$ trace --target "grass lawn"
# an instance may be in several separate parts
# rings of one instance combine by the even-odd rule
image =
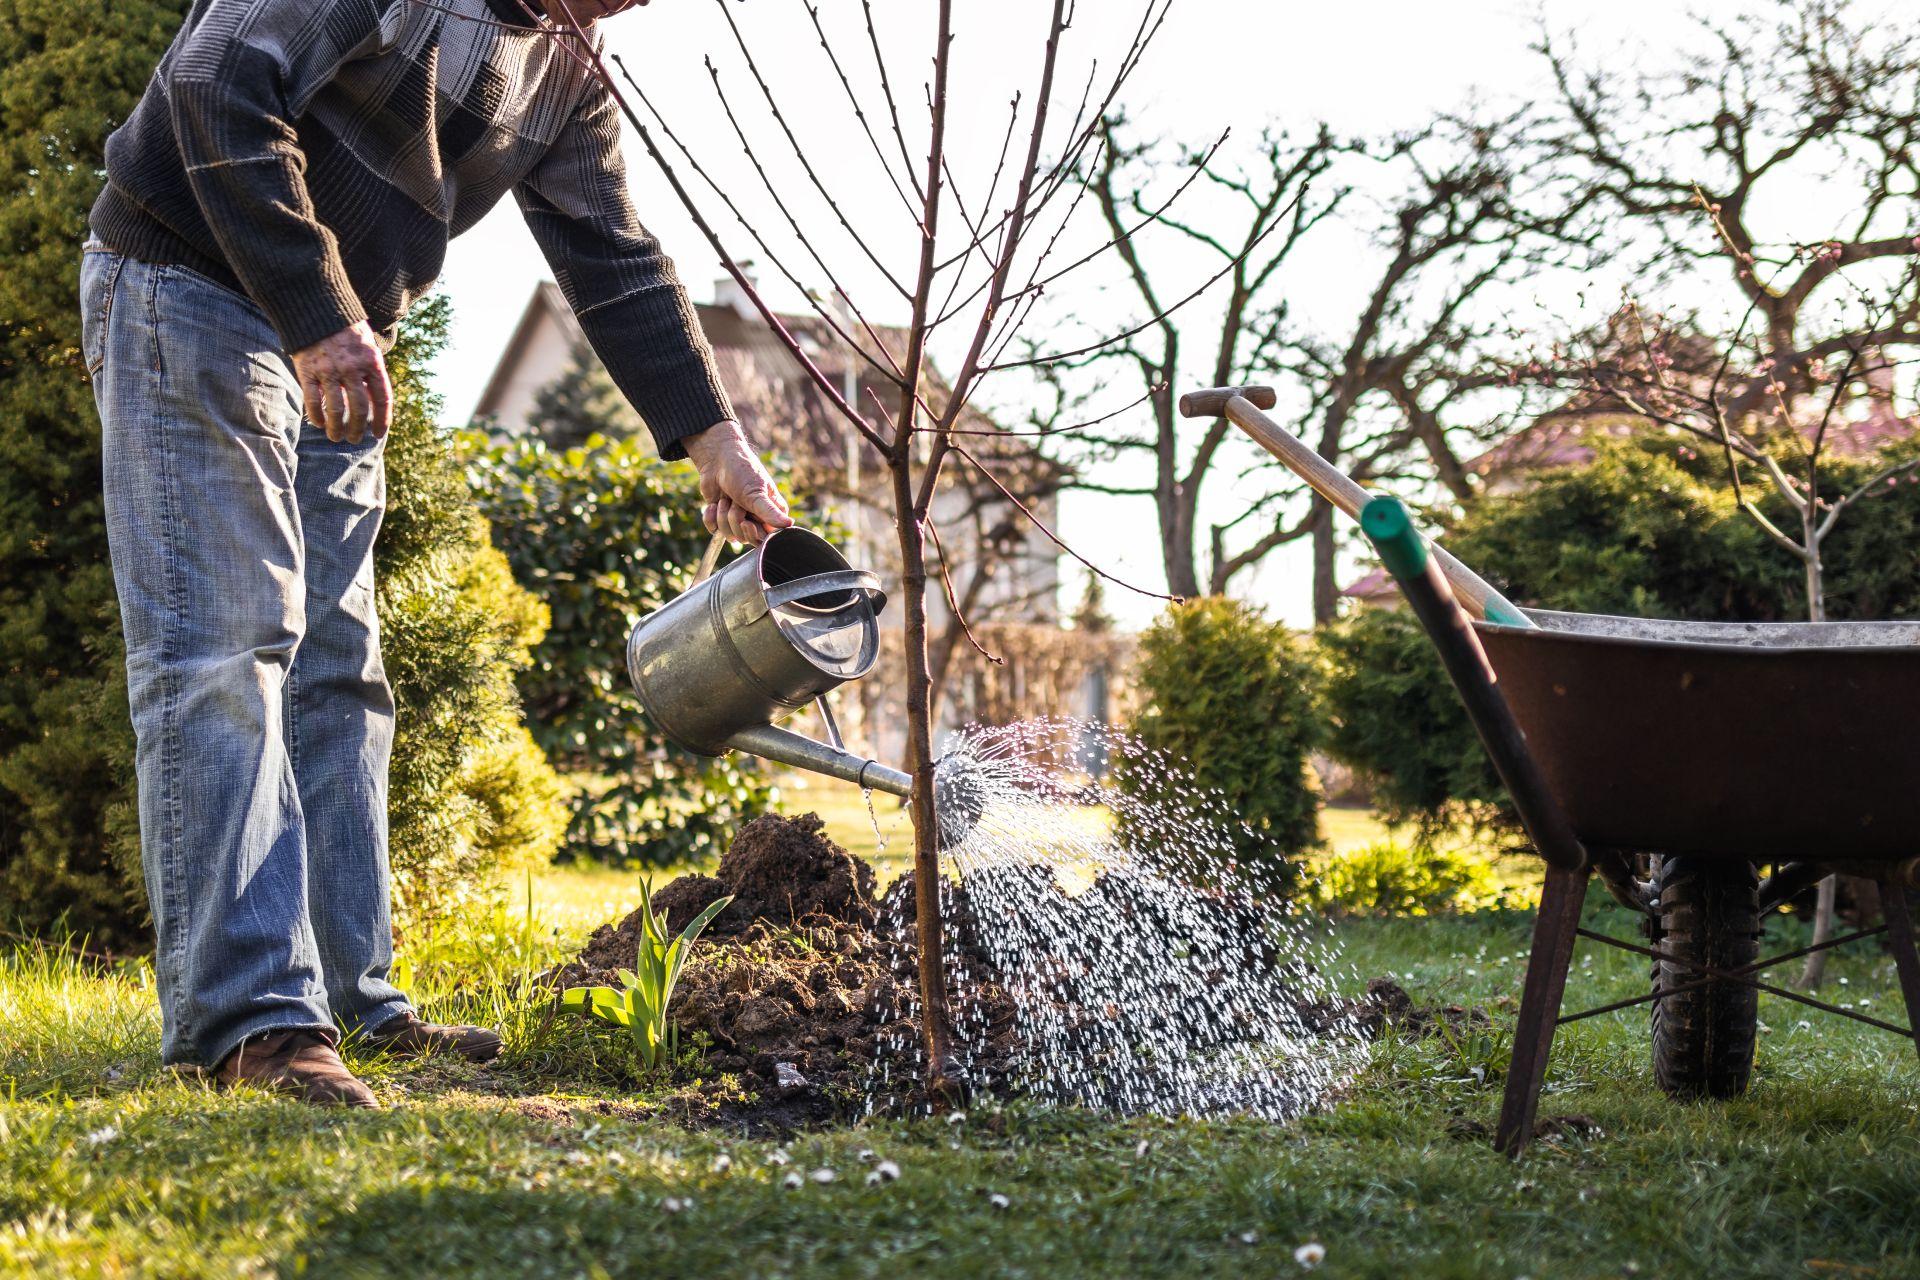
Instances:
[[[328,1114],[258,1095],[222,1096],[159,1069],[150,971],[138,963],[106,968],[33,948],[0,953],[0,1273],[29,1275],[660,1276],[1283,1276],[1301,1274],[1294,1249],[1315,1240],[1327,1250],[1317,1275],[1382,1277],[1915,1276],[1920,1270],[1920,1076],[1910,1044],[1766,997],[1756,1087],[1734,1104],[1678,1107],[1651,1088],[1643,1011],[1609,1015],[1566,1028],[1556,1051],[1543,1113],[1590,1117],[1600,1134],[1547,1142],[1517,1168],[1487,1146],[1530,915],[1522,911],[1339,926],[1345,983],[1390,973],[1420,999],[1490,1006],[1497,1030],[1445,1039],[1383,1041],[1359,1079],[1328,1110],[1289,1125],[1115,1119],[1026,1108],[974,1112],[964,1124],[886,1122],[774,1144],[687,1130],[658,1113],[659,1094],[629,1084],[611,1040],[516,1000],[512,984],[638,896],[634,876],[561,870],[535,878],[532,917],[521,900],[406,948],[410,979],[432,1015],[502,1024],[511,1048],[494,1070],[438,1062],[399,1066],[355,1059],[389,1107],[380,1113]],[[1903,1022],[1889,960],[1858,943],[1836,963],[1834,995]],[[1582,949],[1568,999],[1592,1003],[1645,989],[1634,957]],[[1587,921],[1629,935],[1632,924],[1596,891]],[[899,1181],[867,1187],[864,1150],[899,1163]],[[838,1179],[786,1191],[784,1174],[824,1168]]]

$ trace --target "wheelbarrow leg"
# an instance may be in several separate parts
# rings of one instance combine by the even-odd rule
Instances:
[[[1914,1033],[1916,1050],[1920,1052],[1920,954],[1916,953],[1914,930],[1905,887],[1896,874],[1881,882],[1880,899],[1907,1013],[1909,1027]]]
[[[1548,867],[1545,885],[1535,924],[1519,1015],[1516,1024],[1503,1103],[1495,1137],[1495,1149],[1517,1159],[1531,1141],[1538,1102],[1567,980],[1588,879],[1588,873]]]
[[[1434,646],[1537,851],[1547,865],[1545,888],[1536,924],[1495,1148],[1516,1157],[1531,1139],[1534,1114],[1559,1011],[1592,862],[1548,786],[1507,703],[1471,623],[1401,504],[1393,498],[1374,498],[1361,510],[1361,523]]]

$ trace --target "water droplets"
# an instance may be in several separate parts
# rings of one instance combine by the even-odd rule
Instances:
[[[1018,1011],[1015,1087],[1043,1101],[1133,1113],[1290,1117],[1313,1105],[1358,1065],[1359,1038],[1307,1015],[1325,1004],[1324,959],[1287,913],[1271,876],[1234,858],[1236,818],[1219,796],[1200,792],[1180,766],[1105,728],[1064,719],[966,731],[935,774],[946,865],[969,909],[962,923],[945,914],[951,985],[955,992],[990,977],[967,972],[967,956],[984,956],[991,980],[1006,986]],[[1128,793],[1083,775],[1078,764],[1092,753],[1129,756],[1131,774],[1154,784]],[[962,1056],[1010,1030],[969,1023],[986,1002],[955,1000]],[[917,1046],[896,1046],[909,1059]]]

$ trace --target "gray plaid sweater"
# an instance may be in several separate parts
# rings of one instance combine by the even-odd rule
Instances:
[[[92,231],[106,245],[133,258],[182,265],[245,293],[268,315],[287,351],[297,350],[363,319],[389,331],[439,275],[449,239],[471,227],[510,189],[593,347],[649,426],[665,457],[682,455],[678,440],[733,415],[690,302],[657,241],[642,227],[629,198],[612,96],[529,21],[514,0],[197,0],[136,108],[106,144],[107,185],[91,212]]]

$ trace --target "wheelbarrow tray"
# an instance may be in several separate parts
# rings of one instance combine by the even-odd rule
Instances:
[[[1906,859],[1920,855],[1920,623],[1739,624],[1679,622],[1529,610],[1538,630],[1476,622],[1476,630],[1533,757],[1580,839],[1591,848],[1728,855],[1756,861],[1816,858],[1859,860]]]

